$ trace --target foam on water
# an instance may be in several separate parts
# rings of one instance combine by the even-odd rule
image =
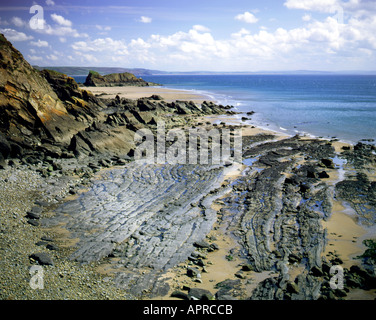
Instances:
[[[162,83],[169,87],[176,89],[191,89],[211,97],[220,105],[234,105],[234,111],[243,112],[256,111],[251,120],[246,123],[270,130],[290,135],[300,134],[329,139],[336,138],[345,142],[356,143],[362,139],[376,139],[376,93],[374,89],[376,85],[376,76],[346,75],[193,75],[164,76],[144,76],[145,80]]]

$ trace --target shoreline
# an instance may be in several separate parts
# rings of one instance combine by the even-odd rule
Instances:
[[[112,99],[117,95],[121,98],[125,98],[134,100],[142,98],[148,98],[152,95],[158,95],[162,97],[166,102],[173,102],[177,100],[188,101],[192,101],[196,103],[200,104],[204,101],[208,101],[216,102],[208,95],[195,93],[188,90],[176,89],[167,88],[158,86],[151,86],[139,87],[135,86],[113,87],[90,87],[82,86],[81,89],[86,90],[91,92],[95,95],[99,97]]]
[[[357,223],[347,212],[347,208],[343,205],[343,201],[334,200],[332,213],[330,217],[327,221],[322,221],[323,228],[327,230],[328,236],[328,243],[326,248],[322,253],[323,258],[332,250],[344,260],[344,267],[349,267],[354,264],[359,264],[359,261],[352,260],[353,256],[359,255],[364,251],[365,247],[357,239],[362,239],[370,233],[362,226]],[[247,120],[242,120],[241,118],[241,114],[230,115],[206,116],[202,120],[217,124],[233,125],[242,127],[242,136],[252,136],[262,134],[271,134],[275,136],[274,140],[280,140],[294,137],[283,131],[277,131],[252,124],[247,124]],[[233,237],[219,230],[212,229],[208,236],[219,236],[218,243],[221,243],[220,251],[211,254],[211,259],[215,261],[221,261],[229,265],[227,272],[227,276],[233,276],[239,270],[238,263],[232,263],[223,259],[223,252],[234,246],[236,242]],[[162,88],[150,88],[147,94],[169,94],[168,98],[172,100],[177,100],[183,96],[188,99],[192,99],[192,96],[198,96],[193,101],[202,101],[203,97],[197,94],[191,93],[186,97],[186,91],[173,89],[160,90]],[[211,265],[207,267],[208,273],[203,274],[199,287],[210,291],[214,289],[213,284],[216,274],[224,276],[225,271],[216,269],[221,266],[214,267]],[[328,138],[318,137],[308,134],[301,135],[296,133],[302,139],[315,139],[330,142],[333,146],[337,155],[343,151],[343,147],[348,147],[353,148],[354,144],[335,138]],[[339,177],[332,178],[332,174],[337,175],[337,168],[329,175],[331,176],[329,184],[334,188],[335,183],[339,181]],[[142,98],[145,92],[140,88],[137,93],[133,92],[133,97],[138,98]],[[182,278],[183,275],[181,266],[177,266],[178,269],[175,274]],[[273,272],[267,271],[264,276],[260,275],[257,280],[261,281]],[[167,295],[153,299],[169,300],[174,298]],[[238,168],[238,174],[242,174],[245,166],[241,169]],[[97,88],[98,92],[103,92],[107,88]],[[172,277],[171,288],[176,279]],[[337,238],[343,236],[339,231],[343,232],[345,236],[341,239]],[[168,275],[173,276],[173,272],[169,270]],[[119,97],[128,97],[126,93]],[[211,273],[210,270],[217,270]],[[217,211],[221,208],[217,206]],[[296,270],[292,272],[300,272]]]
[[[148,98],[152,95],[159,95],[167,102],[173,102],[178,100],[185,101],[192,101],[198,104],[200,104],[205,101],[223,105],[222,101],[214,96],[216,94],[209,92],[202,92],[198,90],[182,89],[171,88],[162,86],[150,86],[140,87],[134,86],[114,87],[96,87],[80,86],[81,89],[90,91],[95,95],[100,98],[100,97],[112,99],[119,95],[120,98],[126,98],[135,100],[142,98]],[[244,125],[253,126],[266,132],[271,132],[280,136],[287,136],[292,137],[296,135],[313,139],[317,139],[335,142],[348,146],[353,146],[360,141],[350,141],[335,137],[325,137],[312,134],[308,132],[303,132],[295,131],[295,133],[288,133],[289,130],[281,128],[270,128],[268,122],[262,125],[258,123],[248,123],[252,120],[240,120],[244,116],[248,118],[247,111],[240,111],[235,105],[233,110],[239,114],[234,115],[236,123],[240,122]],[[218,123],[222,120],[218,117]],[[224,115],[224,117],[228,117],[228,115]]]
[[[192,283],[192,279],[186,279],[185,268],[178,265],[167,273],[165,277],[173,277],[177,275],[184,278],[182,282],[176,282],[172,278],[171,287],[187,285],[208,290],[212,292],[215,288],[216,281],[228,279],[241,280],[244,284],[248,281],[253,283],[247,285],[246,290],[248,295],[242,298],[249,298],[252,289],[268,277],[272,276],[272,271],[257,272],[241,272],[241,265],[245,260],[234,255],[234,260],[226,258],[231,250],[240,245],[227,229],[216,223],[208,234],[209,238],[219,245],[219,250],[207,254],[212,263],[207,265],[208,273],[202,273],[201,282]],[[330,236],[326,250],[321,253],[323,257],[332,249],[336,250],[339,256],[346,257],[344,266],[348,267],[351,262],[348,256],[362,253],[361,246],[357,252],[347,250],[349,246],[354,247],[353,239],[349,238],[354,230],[354,234],[359,235],[365,230],[343,211],[347,208],[336,205],[329,220],[321,224],[328,229],[328,234],[337,233],[345,226],[351,230],[347,229],[346,235],[341,240],[346,240],[341,242],[336,237]],[[115,97],[119,92],[124,98],[136,97],[132,99],[152,96],[154,94],[160,95],[169,101],[182,100],[191,100],[197,103],[207,100],[206,96],[198,95],[181,90],[149,87],[146,91],[144,87],[97,87],[97,95],[107,91],[109,95],[103,98]],[[240,119],[240,115],[215,115],[211,116],[204,116],[202,122],[208,121],[217,124],[222,122],[228,125],[237,125],[242,127],[242,137],[250,137],[261,135],[271,135],[275,137],[270,142],[291,138],[294,136],[248,124]],[[112,299],[116,298],[109,289],[114,286],[112,276],[115,272],[120,271],[112,262],[107,265],[105,261],[99,261],[94,268],[101,278],[98,282],[105,286],[108,297]],[[222,183],[229,184],[238,177],[242,175],[247,166],[243,164],[224,178]],[[341,151],[343,146],[354,146],[340,141],[331,141],[337,155]],[[213,202],[211,208],[218,213],[222,210],[221,197]],[[339,179],[337,168],[334,175],[329,170],[332,187]],[[95,177],[95,182],[104,173],[116,167],[102,168]],[[54,233],[53,229],[38,230],[39,236],[43,233]],[[71,242],[67,247],[61,246],[63,250],[72,251],[73,238]],[[150,300],[161,299],[166,300],[175,299],[168,295]],[[327,139],[307,136],[303,137],[299,139],[312,139],[325,140]],[[132,299],[132,297],[126,296],[127,292],[123,290],[123,295],[119,295],[119,298]],[[295,266],[291,271],[294,275],[299,274],[300,270]],[[60,226],[54,231],[65,231],[64,226]],[[61,279],[65,274],[65,270],[59,272]],[[346,221],[340,218],[343,213]],[[200,123],[200,116],[195,120]],[[222,263],[226,265],[223,271]],[[122,292],[117,287],[116,292]],[[83,194],[88,190],[81,190]],[[334,246],[328,247],[331,242]],[[78,300],[81,296],[75,296]],[[77,191],[76,195],[81,194]],[[65,198],[64,202],[69,199]]]

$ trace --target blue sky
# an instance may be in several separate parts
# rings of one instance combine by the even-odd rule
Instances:
[[[52,0],[24,1],[14,0],[0,5],[0,32],[4,34],[31,64],[43,66],[114,66],[134,68],[145,68],[172,71],[233,71],[326,70],[330,71],[349,70],[376,70],[376,1],[372,0],[210,0],[174,0],[90,1]],[[34,22],[38,14],[42,24],[36,30]],[[29,12],[34,5],[39,5],[41,10]]]

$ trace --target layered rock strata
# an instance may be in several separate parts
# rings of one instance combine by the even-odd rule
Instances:
[[[39,71],[33,68],[2,34],[0,36],[0,117],[1,121],[0,130],[0,165],[5,166],[4,160],[8,158],[19,158],[31,163],[44,161],[45,157],[62,158],[78,157],[87,164],[89,156],[116,156],[128,159],[133,153],[135,148],[134,135],[138,129],[154,126],[158,120],[163,119],[171,126],[175,126],[184,122],[183,118],[174,118],[178,115],[192,115],[196,116],[229,112],[228,108],[205,102],[201,105],[186,101],[178,101],[171,103],[167,103],[154,97],[136,100],[130,100],[117,98],[113,100],[102,100],[95,96],[89,91],[80,89],[74,79],[58,72],[50,70]],[[111,75],[110,79],[123,79],[123,76],[135,81],[134,75]]]
[[[158,276],[172,267],[186,260],[194,250],[194,243],[204,239],[211,229],[216,219],[216,212],[210,208],[211,203],[218,197],[217,190],[220,186],[223,178],[223,168],[216,166],[186,165],[146,165],[133,162],[127,165],[125,169],[118,169],[107,172],[102,180],[95,182],[91,190],[73,201],[68,202],[56,210],[55,218],[44,221],[46,226],[63,225],[70,233],[72,238],[79,238],[76,250],[70,258],[82,263],[100,260],[107,257],[118,258],[120,266],[127,270],[116,277],[115,281],[117,285],[136,295],[149,290],[151,294],[162,293],[152,289],[161,285],[157,280]]]

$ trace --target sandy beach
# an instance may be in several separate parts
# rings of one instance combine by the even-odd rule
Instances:
[[[343,147],[352,147],[342,142],[334,141],[321,142],[310,151],[295,152],[300,145],[292,143],[292,148],[287,141],[295,138],[282,133],[269,130],[248,124],[242,118],[242,114],[217,114],[192,116],[191,122],[179,122],[183,126],[203,126],[209,130],[215,128],[240,128],[247,148],[242,150],[252,151],[249,156],[244,155],[243,159],[251,159],[255,164],[238,163],[232,165],[228,172],[217,180],[212,172],[202,173],[202,184],[215,180],[225,193],[216,192],[214,188],[207,196],[215,195],[209,207],[205,208],[210,217],[203,220],[203,225],[209,220],[213,222],[207,230],[205,239],[210,246],[215,245],[215,250],[198,247],[195,252],[201,258],[189,258],[171,266],[157,279],[148,265],[151,261],[159,259],[159,253],[153,258],[154,251],[140,255],[140,258],[147,256],[147,262],[138,263],[137,245],[142,250],[166,250],[176,244],[180,237],[191,233],[177,231],[173,228],[180,226],[178,221],[171,229],[164,229],[164,224],[159,226],[158,214],[147,219],[147,225],[163,232],[152,239],[159,239],[152,245],[137,244],[147,233],[140,229],[145,225],[141,223],[139,234],[123,243],[130,252],[127,256],[106,257],[88,265],[84,268],[71,262],[66,262],[65,257],[75,254],[77,246],[84,239],[80,236],[72,237],[66,228],[67,223],[64,219],[74,213],[79,215],[72,220],[73,225],[80,225],[86,211],[87,217],[83,225],[97,222],[91,220],[91,210],[86,210],[86,205],[90,206],[92,199],[85,200],[85,193],[90,197],[91,188],[77,189],[80,184],[67,181],[73,186],[65,186],[65,196],[58,194],[60,198],[73,204],[73,212],[68,215],[62,215],[56,226],[42,228],[29,237],[37,244],[47,234],[50,238],[54,238],[60,249],[54,253],[58,270],[57,274],[49,272],[46,281],[47,290],[41,292],[38,297],[44,299],[58,299],[66,297],[77,299],[101,298],[101,294],[110,299],[139,299],[166,300],[181,299],[185,287],[218,294],[222,286],[230,286],[231,290],[225,292],[215,298],[220,300],[230,297],[241,300],[250,298],[263,284],[265,280],[278,279],[282,272],[262,267],[258,271],[249,264],[249,257],[244,255],[244,251],[253,249],[248,246],[245,235],[251,228],[242,229],[241,225],[256,223],[255,234],[251,233],[246,236],[261,240],[252,252],[261,254],[257,258],[257,264],[268,255],[273,259],[273,252],[279,253],[281,249],[277,239],[281,222],[283,230],[294,230],[299,224],[295,222],[297,212],[282,212],[271,219],[263,212],[264,206],[258,207],[257,200],[268,201],[268,197],[264,197],[262,189],[275,199],[268,206],[285,201],[294,201],[295,194],[287,189],[294,188],[292,182],[286,183],[285,178],[296,178],[299,167],[306,165],[315,166],[315,170],[321,171],[316,162],[312,165],[307,156],[320,151],[321,146],[331,144],[337,155],[343,151]],[[99,213],[104,221],[112,221],[122,218],[127,219],[127,215],[118,214],[123,206],[140,210],[134,217],[141,217],[146,212],[144,208],[149,202],[164,204],[163,211],[170,210],[168,222],[178,219],[172,216],[179,211],[174,208],[186,208],[178,202],[175,207],[174,202],[181,199],[182,194],[174,193],[163,203],[164,194],[163,187],[169,190],[168,180],[164,180],[165,186],[153,178],[155,171],[144,168],[129,168],[130,178],[125,181],[120,173],[124,163],[119,166],[120,171],[116,173],[116,166],[103,165],[90,165],[99,173],[93,177],[93,181],[107,184],[95,199],[99,202],[103,199],[105,210]],[[334,254],[342,260],[344,268],[349,268],[353,265],[361,263],[353,258],[362,254],[365,248],[361,241],[369,235],[365,229],[359,225],[351,214],[355,214],[341,201],[331,196],[332,207],[331,214],[327,220],[319,219],[309,222],[299,221],[311,227],[318,240],[327,243],[320,248],[318,259],[329,260]],[[118,94],[120,98],[135,99],[159,95],[167,102],[179,100],[190,101],[200,104],[204,101],[213,101],[210,97],[187,91],[155,87],[86,87],[85,89],[102,98],[113,98]],[[315,189],[318,184],[323,183],[327,185],[330,192],[333,193],[337,182],[345,178],[344,170],[336,168],[324,168],[329,177],[312,184],[312,196],[316,198]],[[292,281],[299,276],[311,272],[301,264],[284,261],[288,275]],[[136,183],[138,175],[143,171],[142,176],[149,181],[141,186],[151,189],[143,195],[152,198],[146,199],[128,196],[145,190]],[[244,190],[251,191],[249,198],[245,198],[247,204],[244,211],[236,200],[239,195],[237,188],[232,187],[237,184]],[[375,292],[359,290],[347,295],[349,299],[374,299]],[[282,238],[283,250],[295,250],[293,242],[298,239],[286,233],[286,237]],[[101,286],[94,296],[81,279],[89,277]],[[147,280],[157,288],[164,283],[169,285],[168,293],[163,289],[160,294],[149,292]],[[189,196],[189,192],[199,192],[195,196],[204,196],[205,192],[199,189],[195,191],[196,176],[190,187],[181,187]],[[17,286],[12,285],[4,291],[4,296],[17,297]],[[126,279],[126,275],[133,274],[129,266],[125,266],[124,262],[129,260],[130,264],[134,263],[137,267],[134,275],[140,277]],[[8,181],[13,179],[13,173],[9,170],[4,172],[1,180],[6,186]],[[303,136],[296,139],[306,144],[314,143],[315,139]],[[196,277],[186,275],[188,268],[199,271]],[[120,190],[119,186],[128,186],[132,187],[117,196],[113,196]],[[181,173],[187,180],[192,179],[190,170]],[[250,216],[259,209],[261,215],[255,220]],[[28,287],[24,294],[34,297],[34,292]],[[25,252],[31,251],[29,242],[23,245]],[[305,241],[309,241],[310,237],[306,234],[298,236]],[[284,163],[292,163],[288,166],[280,170],[273,167],[283,166]],[[51,210],[43,214],[49,217],[56,216]],[[56,191],[50,190],[52,199],[60,189],[56,187]],[[114,208],[112,217],[106,219],[106,214],[111,214],[110,206]],[[265,178],[257,173],[269,170]],[[300,190],[296,190],[298,199],[304,195]],[[66,275],[74,272],[76,276],[73,280]],[[279,156],[273,166],[273,153]],[[271,226],[266,232],[263,231],[263,225]],[[174,180],[174,187],[179,191],[179,184]],[[266,164],[255,162],[262,157]],[[83,196],[74,208],[78,195]],[[0,194],[4,203],[7,193]],[[127,221],[117,223],[119,226],[127,225]],[[56,186],[60,186],[57,181],[49,178]],[[259,185],[251,185],[256,180],[260,181]],[[181,115],[185,119],[191,119],[189,115]],[[161,199],[157,198],[159,188],[161,192]],[[7,213],[11,212],[12,203],[10,203]],[[283,288],[289,298],[289,289]],[[88,250],[86,254],[90,258],[92,253]],[[129,286],[127,281],[137,281]],[[192,210],[200,207],[195,203]],[[107,230],[117,226],[108,225]],[[168,232],[169,236],[164,238],[164,232]],[[107,205],[106,195],[111,200]],[[61,292],[54,288],[65,288]],[[153,184],[158,182],[157,191]],[[167,242],[159,247],[162,240]],[[4,274],[5,278],[10,278],[9,274]],[[128,291],[136,287],[136,292]],[[74,188],[73,195],[68,192]],[[305,175],[303,181],[308,181]],[[112,179],[118,183],[112,184]],[[26,259],[26,252],[22,257]],[[46,183],[45,188],[50,188]],[[107,190],[112,190],[110,195]],[[135,254],[130,253],[135,249]],[[299,230],[304,233],[304,229]],[[17,279],[21,277],[21,272]]]
[[[360,244],[363,237],[367,232],[363,227],[356,223],[354,219],[348,213],[349,209],[343,205],[340,201],[335,200],[333,204],[333,210],[331,218],[327,221],[323,223],[323,227],[327,229],[329,237],[329,244],[325,252],[331,251],[335,250],[344,260],[346,266],[350,266],[353,257],[362,253],[364,249],[364,245]],[[188,91],[158,87],[141,87],[126,86],[122,87],[82,87],[90,91],[94,94],[106,98],[114,98],[117,94],[122,98],[137,99],[154,95],[159,95],[168,102],[179,100],[185,100],[193,101],[198,104],[204,101],[213,101],[211,97]],[[242,136],[267,135],[274,135],[276,140],[281,140],[290,137],[282,132],[277,132],[252,125],[248,125],[236,115],[214,115],[212,116],[199,117],[197,121],[208,122],[215,124],[224,123],[227,125],[233,125],[242,127]],[[330,170],[330,178],[327,182],[332,186],[339,181],[337,170]],[[341,141],[333,141],[333,147],[338,154],[344,146],[349,147],[349,144]],[[237,170],[237,174],[233,174],[232,178],[241,173],[245,166]],[[310,139],[310,137],[302,137],[302,139]],[[226,240],[232,242],[232,238]]]
[[[123,87],[83,87],[81,88],[90,91],[94,94],[101,97],[106,98],[115,98],[117,94],[120,98],[137,99],[146,97],[150,97],[152,95],[158,95],[162,97],[166,102],[172,102],[178,100],[189,101],[193,101],[196,103],[201,103],[204,101],[214,101],[211,97],[188,91],[189,90],[178,90],[160,87],[150,87],[125,86]]]
[[[321,256],[327,256],[332,250],[341,257],[344,262],[344,267],[348,267],[357,262],[352,259],[363,252],[365,248],[361,242],[367,232],[348,214],[348,209],[340,200],[333,200],[333,208],[331,216],[328,220],[322,222],[322,227],[327,230],[328,238],[328,244]],[[234,276],[239,270],[239,260],[229,261],[226,257],[229,251],[237,246],[232,236],[221,227],[215,225],[208,237],[216,238],[220,248],[219,250],[209,254],[208,258],[211,262],[206,267],[208,273],[204,273],[199,283],[193,285],[211,291],[215,291],[215,283]],[[205,100],[210,101],[210,97],[184,91],[157,87],[96,87],[87,89],[97,95],[107,98],[114,98],[117,94],[122,98],[137,99],[157,94],[167,101],[184,100],[190,100],[200,104]],[[242,136],[274,135],[274,140],[280,140],[290,138],[286,134],[248,125],[237,115],[220,116],[214,115],[197,118],[204,123],[234,125],[242,128]],[[165,274],[170,280],[171,288],[193,284],[185,278],[185,272],[184,263]],[[263,281],[271,272],[263,272],[254,277],[251,285],[247,285],[246,289],[249,294],[259,281]],[[328,170],[330,177],[327,182],[333,188],[339,178],[337,170]],[[242,174],[246,166],[244,165],[236,168],[227,178],[231,180]],[[333,141],[334,150],[338,155],[344,146],[349,147],[349,144],[338,141]],[[290,274],[296,276],[302,271],[297,266],[290,269]],[[213,205],[213,209],[219,212],[221,205]],[[160,297],[154,299],[175,299],[168,296]],[[302,137],[302,139],[310,139],[310,137]]]

